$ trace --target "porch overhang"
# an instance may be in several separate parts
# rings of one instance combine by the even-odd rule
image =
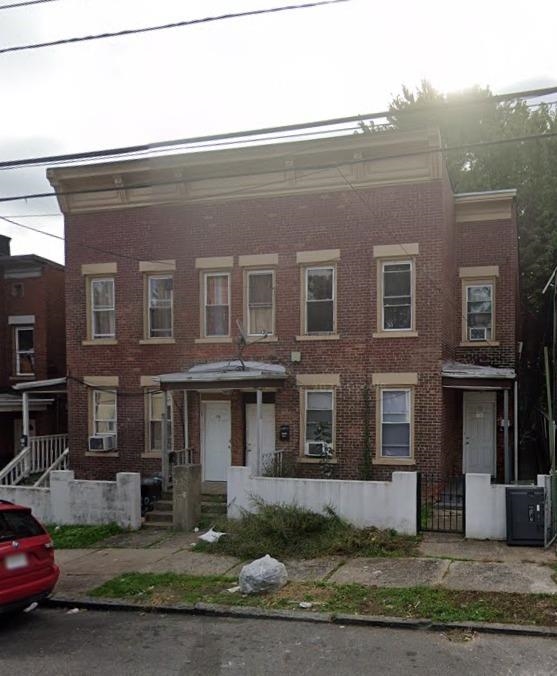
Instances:
[[[468,364],[452,361],[445,361],[442,367],[442,384],[444,388],[470,390],[508,390],[512,389],[516,376],[515,369]]]
[[[19,392],[26,392],[38,394],[61,394],[66,393],[67,387],[67,378],[63,377],[54,379],[27,381],[29,382],[21,382],[13,385],[11,388]]]
[[[219,362],[197,365],[183,372],[163,374],[158,377],[161,390],[239,390],[276,389],[281,386],[287,376],[285,368],[280,365],[249,361],[232,360],[224,362]]]
[[[0,413],[19,412],[23,411],[23,401],[21,396],[7,393],[9,394],[0,394]],[[40,400],[31,400],[29,403],[29,410],[35,412],[41,412],[47,410],[48,405],[52,404],[54,400],[45,398]]]

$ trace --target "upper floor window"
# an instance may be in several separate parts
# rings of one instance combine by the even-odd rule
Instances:
[[[488,341],[492,339],[493,316],[493,283],[479,283],[465,286],[466,298],[466,324],[467,332],[466,339],[471,342],[478,341]]]
[[[411,330],[413,325],[412,298],[412,261],[382,261],[382,268],[382,331],[406,331]]]
[[[311,267],[305,268],[305,335],[320,334],[334,334],[336,321],[335,310],[335,266],[324,266],[322,267]]]
[[[112,390],[92,390],[92,397],[93,408],[92,415],[92,431],[94,436],[116,435],[117,431],[117,401],[116,392]]]
[[[380,401],[380,456],[387,458],[411,458],[412,454],[411,437],[411,389],[379,389]]]
[[[230,273],[226,272],[212,272],[204,274],[204,337],[227,337],[230,333]]]
[[[274,273],[271,269],[264,271],[247,271],[247,332],[249,336],[274,335]]]
[[[148,338],[171,338],[173,334],[173,277],[168,275],[154,275],[147,278],[148,307]]]
[[[91,278],[90,282],[91,302],[91,339],[111,339],[115,338],[115,299],[114,278]]]
[[[16,376],[29,376],[34,375],[35,367],[34,327],[24,326],[15,327],[15,346]]]

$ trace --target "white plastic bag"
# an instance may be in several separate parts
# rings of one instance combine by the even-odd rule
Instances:
[[[215,531],[212,527],[207,532],[199,536],[199,539],[209,543],[215,543],[224,535],[227,533]]]
[[[240,590],[242,594],[253,594],[277,590],[283,587],[288,581],[288,577],[285,565],[268,555],[267,555],[242,567],[239,577]]]

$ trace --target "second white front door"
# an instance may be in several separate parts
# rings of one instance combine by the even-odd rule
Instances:
[[[202,449],[203,477],[204,481],[215,481],[222,482],[227,480],[227,470],[231,463],[231,410],[229,401],[203,401],[202,406]]]
[[[464,392],[463,405],[463,473],[481,473],[495,475],[496,465],[496,392]]]
[[[256,476],[261,474],[264,469],[264,456],[274,453],[275,449],[275,403],[262,404],[262,446],[259,457],[257,453],[257,404],[246,404],[246,464],[252,471],[252,475]]]

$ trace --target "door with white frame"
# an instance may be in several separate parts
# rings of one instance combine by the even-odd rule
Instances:
[[[496,470],[496,392],[463,392],[463,473],[483,473],[495,476]]]
[[[275,451],[275,403],[269,403],[262,404],[262,442],[258,456],[257,441],[257,404],[246,404],[246,464],[251,470],[253,476],[260,476],[264,469],[265,455],[270,459]]]
[[[203,481],[223,482],[227,481],[227,470],[231,463],[231,410],[230,401],[216,400],[212,401],[203,401],[201,407],[201,430]]]

